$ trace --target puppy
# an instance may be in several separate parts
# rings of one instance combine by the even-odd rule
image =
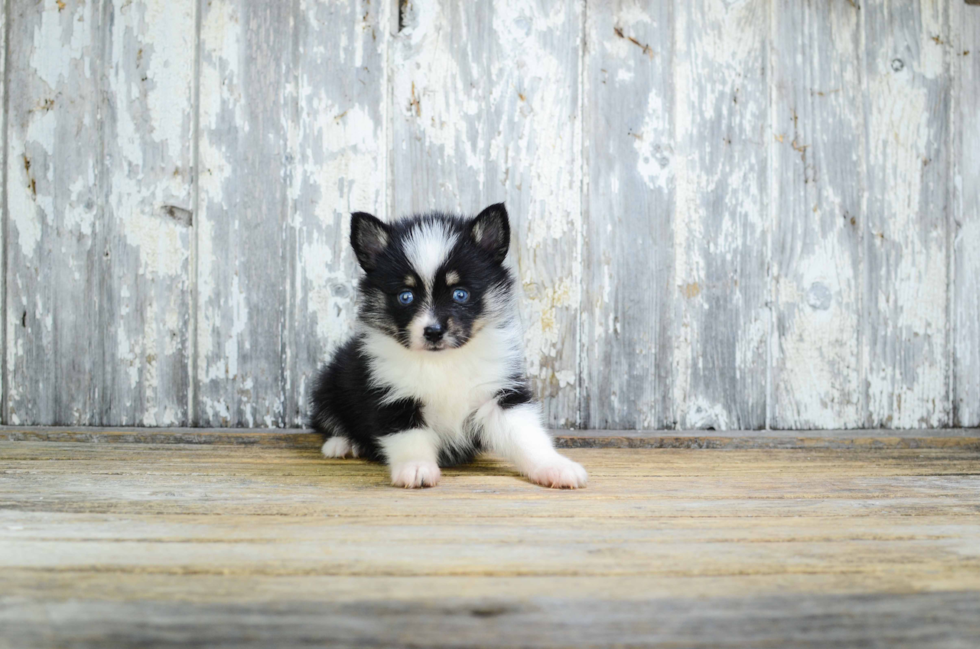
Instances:
[[[472,219],[436,213],[410,217],[388,224],[365,212],[351,215],[351,243],[364,274],[359,285],[358,329],[353,338],[336,351],[330,363],[320,372],[311,394],[310,425],[327,436],[321,452],[329,458],[362,457],[388,464],[394,486],[413,488],[436,486],[440,479],[440,468],[468,462],[485,450],[509,460],[534,483],[553,488],[582,488],[588,483],[584,467],[558,454],[541,422],[541,412],[524,377],[522,343],[514,296],[514,279],[504,263],[511,237],[505,205],[496,203]]]

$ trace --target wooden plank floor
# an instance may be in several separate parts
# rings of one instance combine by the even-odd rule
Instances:
[[[673,647],[980,646],[980,452],[974,448],[727,450],[673,449],[570,449],[566,453],[590,469],[590,488],[575,492],[540,489],[492,460],[445,472],[439,488],[415,492],[389,488],[383,468],[356,460],[324,461],[314,449],[267,445],[117,444],[0,441],[0,647],[197,646],[201,647],[380,646],[454,647],[665,646]]]

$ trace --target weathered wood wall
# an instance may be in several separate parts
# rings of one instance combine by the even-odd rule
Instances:
[[[980,9],[956,0],[479,1],[10,0],[0,14],[3,157],[3,422],[17,424],[292,426],[301,424],[309,378],[353,323],[356,269],[346,242],[349,211],[366,209],[386,218],[430,208],[471,212],[504,199],[514,217],[514,257],[522,291],[529,369],[553,427],[762,429],[980,426]]]

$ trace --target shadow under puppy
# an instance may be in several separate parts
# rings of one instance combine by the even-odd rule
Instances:
[[[434,213],[405,218],[388,224],[365,212],[351,215],[351,244],[365,274],[359,285],[358,330],[319,374],[311,395],[311,426],[328,436],[321,450],[326,457],[363,457],[388,464],[393,485],[411,488],[437,485],[442,467],[469,462],[481,451],[489,451],[514,463],[519,471],[535,483],[554,488],[582,488],[588,479],[583,466],[558,454],[542,424],[539,404],[533,400],[524,374],[522,340],[514,296],[514,279],[503,263],[511,241],[508,217],[504,204],[491,205],[473,219]]]

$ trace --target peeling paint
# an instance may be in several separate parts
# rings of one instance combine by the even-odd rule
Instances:
[[[48,5],[46,9],[42,10],[40,22],[33,31],[33,54],[30,61],[31,68],[40,80],[53,90],[72,74],[72,67],[77,59],[62,56],[63,50],[51,47],[51,43],[60,43],[72,52],[83,52],[92,46],[90,30],[85,27],[84,14],[67,13],[63,14],[58,8]]]
[[[980,18],[957,3],[863,3],[818,8],[788,0],[699,0],[686,4],[520,2],[298,3],[279,5],[218,0],[202,4],[200,44],[195,44],[195,4],[140,0],[109,3],[38,3],[9,16],[9,97],[7,195],[8,221],[7,396],[10,423],[174,425],[188,421],[188,390],[196,392],[197,424],[299,426],[308,383],[316,368],[353,329],[357,272],[347,244],[349,212],[366,209],[384,218],[433,208],[471,213],[504,199],[513,217],[513,268],[519,284],[529,373],[551,424],[611,427],[812,427],[980,425],[978,257],[978,102]],[[200,83],[200,133],[194,143],[194,82]],[[200,45],[200,79],[194,80],[195,46]],[[397,34],[390,34],[391,11],[399,11]],[[58,359],[49,350],[78,350]]]
[[[980,10],[955,3],[949,7],[951,32],[949,36],[950,48],[959,55],[952,59],[951,76],[953,80],[952,97],[953,121],[950,140],[952,167],[950,174],[952,194],[952,292],[952,359],[951,376],[952,426],[980,426],[980,254],[980,187],[980,115],[976,109],[980,102],[980,57],[969,54],[980,46]]]
[[[784,429],[854,427],[862,425],[864,414],[863,378],[860,354],[861,302],[860,237],[859,218],[862,224],[862,130],[859,16],[849,7],[837,6],[828,12],[790,1],[778,7],[777,46],[783,49],[799,42],[787,26],[806,22],[811,25],[815,56],[773,57],[773,128],[772,243],[772,272],[773,328],[770,346],[771,378],[770,426]],[[840,90],[815,93],[814,87]],[[839,65],[827,66],[825,60],[839,61]]]
[[[8,194],[8,205],[9,213],[12,224],[11,233],[15,235],[23,258],[32,258],[41,239],[41,222],[45,213],[31,198],[35,190],[26,191],[28,187],[32,187],[34,181],[30,179],[29,172],[24,165],[11,165],[9,169],[11,190]],[[15,140],[10,148],[17,151],[17,144]],[[17,139],[12,135],[13,140]]]
[[[712,425],[717,428],[760,428],[765,426],[766,383],[765,374],[767,328],[766,291],[759,290],[766,278],[764,258],[756,252],[765,249],[766,179],[760,172],[767,162],[762,133],[768,118],[768,87],[765,75],[765,35],[767,2],[749,1],[733,5],[719,0],[708,0],[678,9],[673,29],[675,51],[673,65],[673,116],[677,140],[673,155],[675,161],[674,264],[676,283],[680,287],[700,286],[695,296],[688,288],[676,305],[676,325],[682,330],[673,346],[673,400],[678,410],[676,424],[682,427]]]
[[[870,284],[864,297],[868,314],[863,361],[866,366],[868,425],[898,427],[942,426],[948,423],[946,330],[948,253],[945,216],[947,199],[945,149],[948,125],[947,114],[929,109],[946,94],[948,81],[942,78],[943,50],[931,37],[943,33],[940,28],[945,21],[945,4],[925,4],[921,7],[905,6],[900,13],[889,14],[874,6],[865,17],[868,29],[881,29],[898,21],[907,27],[886,32],[887,36],[877,40],[868,59],[866,109],[869,230],[879,235],[865,239]],[[905,68],[897,72],[890,66],[893,52],[904,50]],[[924,167],[923,160],[934,161]]]
[[[186,375],[190,351],[189,329],[191,293],[189,232],[192,186],[188,171],[192,165],[194,41],[195,14],[193,5],[175,6],[162,0],[140,0],[118,4],[106,38],[109,43],[108,105],[105,132],[107,157],[106,182],[109,188],[106,216],[110,258],[106,270],[115,308],[128,317],[107,321],[108,336],[115,336],[120,366],[112,369],[106,392],[113,405],[113,417],[119,424],[169,426],[188,424]]]
[[[99,14],[96,7],[85,3],[60,13],[54,4],[46,3],[20,7],[7,16],[7,86],[16,91],[7,96],[7,234],[7,308],[18,303],[24,310],[6,315],[6,375],[16,378],[6,386],[9,420],[45,424],[91,424],[101,422],[104,340],[96,333],[101,297],[97,293],[102,252],[97,246],[101,224],[96,214],[101,208],[93,181],[98,177],[98,95],[92,59],[99,56]],[[19,326],[22,311],[29,313],[23,326]],[[66,352],[52,355],[52,348]]]

